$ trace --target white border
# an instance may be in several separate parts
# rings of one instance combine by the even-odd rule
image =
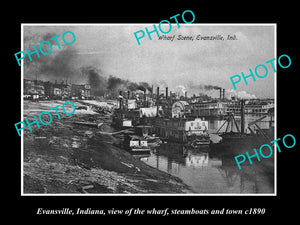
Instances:
[[[61,194],[30,194],[24,193],[23,166],[24,155],[23,153],[24,149],[23,142],[24,141],[23,132],[21,134],[21,196],[150,196],[213,196],[277,196],[277,151],[274,151],[274,193],[268,193],[264,194],[260,193],[255,194],[251,193],[247,194],[247,193],[242,194],[238,193],[219,193],[221,194],[213,193],[206,194],[200,193],[176,194],[112,194],[69,194],[65,193]],[[108,23],[99,24],[73,23],[69,24],[61,23],[21,23],[21,51],[24,51],[23,38],[24,26],[129,26],[149,26],[147,25],[153,26],[153,24],[145,23],[132,23],[128,24]],[[228,23],[224,24],[212,23],[195,23],[191,24],[179,24],[182,26],[274,26],[274,56],[277,60],[277,23]],[[277,139],[277,84],[277,72],[275,72],[274,75],[275,76],[274,83],[274,107],[275,115],[274,119],[275,139]],[[21,62],[21,121],[23,121],[23,104],[24,106],[23,97],[23,82],[24,78],[23,69],[23,59]],[[277,62],[275,65],[276,71],[277,71]]]

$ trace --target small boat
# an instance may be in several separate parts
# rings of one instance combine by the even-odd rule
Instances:
[[[149,147],[154,148],[160,146],[160,145],[162,142],[162,140],[153,133],[153,126],[147,125],[136,125],[138,126],[134,126],[134,130],[136,135],[140,136],[146,139]]]
[[[193,148],[200,148],[204,146],[208,146],[209,145],[211,141],[210,142],[210,138],[208,134],[203,134],[200,136],[196,135],[192,135],[192,136],[188,138],[188,145],[192,147]]]
[[[139,153],[144,153],[142,154],[149,153],[150,153],[150,147],[148,146],[148,142],[146,138],[133,135],[125,135],[125,136],[123,144],[124,148],[128,150],[132,153],[138,154]]]
[[[186,132],[186,136],[187,146],[191,146],[193,148],[200,148],[204,146],[208,146],[210,143],[211,142],[210,137],[207,131],[208,127],[208,121],[205,121],[198,118],[197,118],[193,121],[189,121],[187,122],[188,126],[188,130]],[[193,124],[198,124],[195,126],[190,126]]]
[[[154,137],[153,135],[151,136],[145,136],[145,138],[147,141],[149,147],[154,148],[160,146],[160,145],[162,142],[158,136],[157,138],[154,134]]]

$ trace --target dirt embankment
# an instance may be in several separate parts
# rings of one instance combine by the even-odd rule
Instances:
[[[72,115],[68,116],[64,114],[61,107],[57,108],[62,119],[59,120],[52,109],[53,120],[51,124],[46,126],[41,123],[39,129],[35,124],[31,126],[33,130],[31,133],[28,128],[24,129],[24,157],[23,166],[24,194],[35,193],[183,193],[190,192],[189,188],[178,178],[172,176],[147,165],[124,150],[114,146],[116,138],[110,135],[104,135],[102,131],[111,131],[109,117],[104,117],[97,113],[91,110],[78,110]],[[26,117],[31,123],[34,114],[38,118],[40,112],[47,110],[59,104],[62,105],[64,101],[48,101],[38,102],[24,101],[24,121]],[[73,122],[79,122],[104,123],[101,128],[79,124]],[[72,111],[71,104],[69,110],[66,104],[66,111]],[[76,108],[81,104],[75,101]],[[47,121],[47,116],[42,118]]]

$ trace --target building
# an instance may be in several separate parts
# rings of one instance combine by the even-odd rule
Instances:
[[[70,99],[71,97],[71,85],[67,83],[67,79],[66,82],[62,81],[63,82],[59,83],[55,79],[55,83],[49,82],[51,81],[44,82],[45,94],[45,95],[51,99]]]
[[[45,95],[50,98],[52,98],[54,94],[54,90],[53,83],[52,83],[49,81],[45,82],[44,83]]]
[[[24,84],[24,88],[23,95],[24,93],[24,98],[33,99],[39,98],[54,99],[91,99],[91,88],[89,84],[71,84],[67,83],[67,79],[64,83],[63,79],[59,84],[56,79],[54,83],[50,81],[34,80],[25,79],[23,80]]]
[[[71,87],[71,95],[72,99],[90,99],[91,97],[91,88],[89,84],[72,84]]]
[[[65,83],[64,84],[62,80],[61,87],[61,93],[62,99],[71,99],[71,84],[68,84],[67,81],[67,79]]]
[[[24,87],[23,93],[25,98],[31,98],[36,99],[45,96],[45,93],[44,82],[40,80],[33,80],[25,79],[23,80],[24,84],[23,89]]]

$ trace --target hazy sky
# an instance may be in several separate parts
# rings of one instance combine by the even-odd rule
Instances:
[[[71,45],[66,45],[59,39],[62,49],[58,49],[54,44],[51,54],[39,57],[34,57],[32,62],[26,61],[24,77],[33,77],[38,73],[40,79],[51,78],[52,72],[57,80],[66,78],[75,81],[83,81],[85,77],[80,77],[80,67],[91,66],[97,68],[105,75],[112,75],[137,82],[144,81],[155,85],[168,86],[170,91],[180,84],[188,89],[189,85],[214,85],[229,89],[234,89],[230,80],[230,76],[243,72],[248,76],[249,68],[253,69],[259,64],[266,64],[270,72],[266,78],[257,78],[256,83],[250,77],[246,86],[243,80],[237,84],[237,91],[245,91],[258,97],[269,97],[274,98],[274,74],[271,66],[264,63],[269,60],[275,58],[275,37],[273,24],[261,26],[257,25],[231,25],[195,24],[187,25],[181,24],[179,29],[176,24],[172,24],[172,29],[166,36],[176,36],[173,42],[166,40],[159,40],[155,33],[152,33],[152,40],[148,39],[147,34],[143,39],[139,39],[142,45],[138,45],[133,33],[146,27],[150,30],[154,29],[152,24],[124,25],[89,25],[82,24],[69,26],[65,25],[61,26],[42,26],[24,25],[24,48],[33,49],[33,45],[38,46],[40,42],[45,41],[56,35],[61,35],[66,31],[72,31],[76,36],[76,41]],[[196,40],[197,35],[205,36],[212,35],[223,35],[225,41],[207,40]],[[182,40],[177,40],[178,35],[193,36],[194,41]],[[232,41],[226,40],[228,35],[236,35],[237,39]],[[57,68],[50,72],[51,68]],[[168,26],[163,28],[167,30]]]

